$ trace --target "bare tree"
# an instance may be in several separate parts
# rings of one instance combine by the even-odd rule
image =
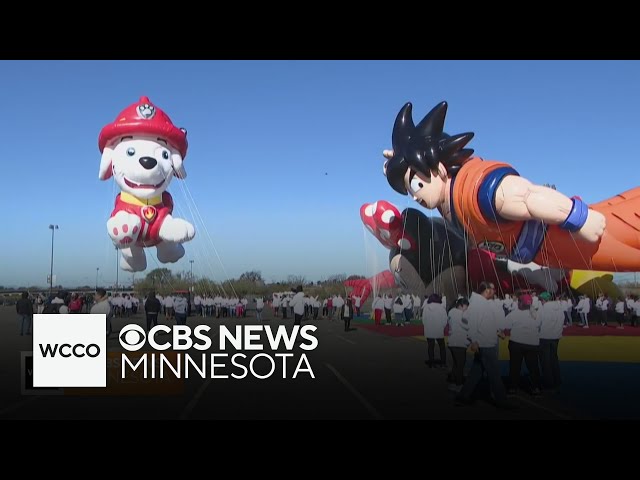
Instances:
[[[247,280],[254,283],[260,284],[264,284],[264,281],[260,271],[247,271],[249,272],[244,272],[239,278],[239,280]]]
[[[287,279],[288,283],[295,287],[295,286],[300,285],[304,286],[306,283],[306,277],[301,275],[289,275]]]
[[[328,277],[327,282],[328,283],[342,283],[347,280],[347,275],[345,274],[336,274]]]
[[[353,280],[366,279],[366,277],[361,275],[351,275],[347,277],[346,280]]]

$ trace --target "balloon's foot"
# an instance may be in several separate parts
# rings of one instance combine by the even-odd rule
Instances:
[[[120,260],[120,266],[122,270],[133,273],[144,271],[147,266],[146,256],[143,247],[134,246],[126,249],[121,249],[122,256]]]

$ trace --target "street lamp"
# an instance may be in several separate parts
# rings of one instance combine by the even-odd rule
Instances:
[[[48,228],[52,230],[51,252],[50,276],[50,284],[49,295],[53,294],[52,293],[53,281],[53,272],[54,250],[54,234],[55,230],[59,229],[59,225],[50,224]]]
[[[194,260],[189,260],[191,269],[190,276],[190,281],[191,285],[189,289],[188,299],[188,315],[191,316],[191,300],[195,294],[194,290],[195,290],[194,284],[193,273],[193,266]]]
[[[119,251],[117,247],[118,246],[115,247],[116,253],[116,280],[115,289],[116,293],[118,292],[119,274]]]
[[[98,288],[98,281],[99,271],[99,267],[97,267],[96,270],[96,291]]]

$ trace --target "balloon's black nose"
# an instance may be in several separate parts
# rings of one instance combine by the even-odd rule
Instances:
[[[139,160],[140,164],[146,169],[149,170],[153,168],[157,165],[157,162],[155,158],[146,156],[145,157],[141,157]]]

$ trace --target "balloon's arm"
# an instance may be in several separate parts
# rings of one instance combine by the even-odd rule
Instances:
[[[544,186],[536,185],[524,178],[514,175],[504,177],[496,191],[494,204],[497,214],[504,219],[517,221],[540,220],[550,225],[559,225],[566,221],[573,208],[573,200],[556,190]]]

